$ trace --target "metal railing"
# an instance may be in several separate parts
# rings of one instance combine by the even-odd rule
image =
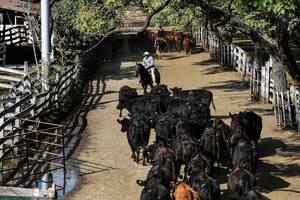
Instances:
[[[48,123],[33,120],[14,117],[9,120],[9,123],[11,127],[11,131],[6,132],[4,138],[0,139],[1,148],[0,149],[3,153],[0,159],[0,185],[11,186],[15,187],[16,186],[22,185],[26,187],[35,187],[38,181],[43,174],[60,169],[64,169],[64,177],[65,175],[65,159],[63,126],[58,124]],[[62,185],[61,188],[65,188]]]

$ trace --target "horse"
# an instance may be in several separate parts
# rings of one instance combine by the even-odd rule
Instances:
[[[166,42],[162,39],[161,38],[157,38],[154,43],[154,46],[156,50],[156,53],[158,57],[158,59],[162,59],[162,52],[167,46]]]
[[[183,40],[183,47],[186,55],[194,51],[194,50],[196,43],[193,37],[192,38],[189,34],[185,34],[187,35],[184,35]]]
[[[150,74],[147,69],[146,70],[142,63],[136,63],[136,76],[138,76],[139,74],[140,78],[142,87],[144,90],[144,94],[148,93],[146,92],[148,85],[152,88],[153,88],[153,81]],[[155,72],[156,84],[159,85],[160,85],[160,75],[159,71],[155,68]]]
[[[182,43],[183,41],[183,34],[180,32],[175,32],[174,35],[175,33],[174,39],[176,48],[178,53],[180,53],[182,49],[183,45]]]

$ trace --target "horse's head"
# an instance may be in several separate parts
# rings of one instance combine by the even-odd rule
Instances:
[[[142,71],[144,67],[142,63],[136,62],[136,68],[135,75],[136,77],[141,74]]]

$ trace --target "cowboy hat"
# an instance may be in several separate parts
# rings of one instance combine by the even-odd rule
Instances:
[[[148,53],[147,51],[142,54],[145,56],[149,55],[149,51]]]

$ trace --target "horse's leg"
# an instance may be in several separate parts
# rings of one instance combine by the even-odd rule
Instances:
[[[145,155],[146,146],[144,146],[142,147],[143,151],[142,153],[143,159],[143,166],[147,165],[146,164],[146,160]]]
[[[139,161],[140,149],[138,147],[136,153],[136,159],[137,157],[136,162],[137,163],[139,163]]]
[[[148,85],[144,85],[142,86],[144,90],[144,96],[147,92],[146,93],[147,86]]]
[[[122,117],[122,109],[120,109],[119,117]]]
[[[151,83],[149,83],[150,87],[153,88],[153,84]]]

